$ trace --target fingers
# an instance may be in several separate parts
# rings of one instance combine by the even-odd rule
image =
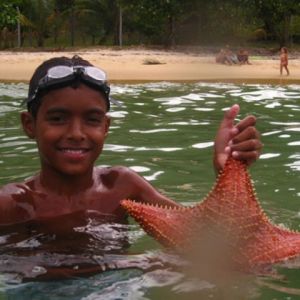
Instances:
[[[260,140],[257,136],[259,132],[255,132],[253,138],[249,138],[244,140],[237,143],[230,143],[230,147],[229,145],[230,150],[226,150],[230,152],[231,152],[233,158],[243,161],[248,165],[252,164],[252,163],[258,159],[262,150],[263,145]]]
[[[235,118],[238,114],[240,110],[240,108],[238,104],[234,104],[225,114],[225,118],[226,117],[230,119],[234,120]]]
[[[263,145],[262,144],[260,140],[256,139],[250,139],[243,142],[236,144],[234,144],[230,145],[230,150],[233,152],[244,152],[259,151],[261,150]]]
[[[233,153],[232,151],[232,157],[239,160],[243,161],[248,165],[250,165],[258,159],[260,154],[260,151],[254,151],[242,152],[238,152],[234,151]]]
[[[231,140],[227,148],[227,153],[231,152],[232,156],[237,159],[243,161],[248,165],[252,164],[256,160],[259,158],[263,145],[260,140],[260,135],[258,131],[255,127],[256,122],[256,118],[251,115],[245,118],[238,123],[235,127],[238,131]]]
[[[246,128],[250,127],[254,127],[256,123],[256,117],[252,115],[250,115],[248,116],[242,120],[235,126],[238,130],[240,132],[244,131]]]
[[[244,141],[251,139],[255,139],[259,140],[260,139],[260,135],[256,128],[252,126],[250,126],[246,128],[242,131],[239,131],[232,139],[230,143],[231,144],[238,144]]]
[[[235,121],[240,109],[239,105],[235,104],[227,111],[225,113],[215,139],[215,145],[214,164],[216,170],[222,169],[227,158],[231,155],[236,159],[243,161],[248,165],[252,164],[260,155],[263,145],[260,140],[260,135],[255,126],[256,124],[256,118],[252,115],[247,116],[236,124]]]
[[[224,117],[221,123],[221,128],[229,128],[233,127],[234,123],[234,121],[239,112],[240,108],[238,104],[234,104],[230,109],[225,112]]]

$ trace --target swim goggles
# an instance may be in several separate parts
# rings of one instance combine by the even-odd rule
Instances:
[[[104,94],[107,105],[107,109],[110,110],[110,100],[113,100],[109,97],[110,89],[107,83],[106,73],[102,70],[98,68],[91,66],[72,66],[58,65],[60,66],[55,66],[49,69],[47,73],[38,83],[38,85],[33,94],[28,97],[27,101],[27,105],[33,101],[37,99],[40,92],[45,90],[58,88],[66,86],[78,80],[86,84],[95,89],[100,91]]]

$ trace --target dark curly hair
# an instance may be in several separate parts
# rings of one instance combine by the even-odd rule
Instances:
[[[45,90],[38,92],[37,99],[39,101],[28,101],[36,93],[40,80],[45,77],[49,69],[55,66],[93,66],[89,61],[85,60],[79,56],[76,55],[71,58],[65,57],[64,56],[60,57],[55,57],[45,61],[40,65],[36,69],[30,81],[27,101],[27,110],[32,114],[34,118],[36,118],[39,108],[42,102],[42,97],[48,92]]]

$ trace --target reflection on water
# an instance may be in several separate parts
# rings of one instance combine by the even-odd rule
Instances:
[[[110,113],[113,120],[103,154],[96,163],[100,165],[125,165],[138,172],[169,197],[185,205],[193,204],[205,196],[214,181],[211,157],[214,136],[224,111],[234,103],[239,103],[241,107],[240,119],[250,112],[258,117],[257,125],[262,134],[262,139],[265,146],[260,160],[250,170],[262,205],[272,221],[300,231],[300,184],[300,86],[244,85],[209,83],[185,84],[162,82],[156,83],[112,86],[113,96],[123,102],[121,107],[114,107]],[[184,262],[166,253],[135,224],[117,224],[110,222],[100,222],[97,218],[89,216],[76,216],[74,225],[71,215],[69,221],[63,220],[64,224],[71,224],[69,230],[59,233],[57,229],[58,220],[50,224],[26,224],[2,231],[0,238],[0,298],[7,299],[45,299],[45,294],[54,299],[184,299],[214,298],[219,299],[247,298],[262,299],[296,299],[299,295],[299,283],[300,269],[294,261],[278,270],[285,278],[284,284],[280,278],[268,278],[266,283],[253,278],[245,280],[224,289],[206,278],[189,278],[177,269]],[[0,84],[0,186],[12,181],[20,181],[36,172],[40,166],[35,144],[24,136],[19,126],[19,112],[23,109],[20,105],[27,92],[27,84]],[[21,283],[25,279],[33,279],[46,273],[47,268],[53,270],[59,266],[72,271],[73,277],[67,280]],[[80,271],[95,275],[77,277]]]

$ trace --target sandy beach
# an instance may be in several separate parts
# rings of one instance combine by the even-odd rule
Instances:
[[[213,81],[236,82],[267,83],[283,84],[300,83],[300,59],[292,57],[289,62],[290,76],[279,76],[279,60],[277,56],[271,57],[250,57],[251,65],[237,65],[231,66],[216,64],[214,55],[171,51],[139,49],[120,50],[102,49],[84,49],[72,52],[18,52],[0,51],[0,81],[28,82],[35,68],[43,61],[55,56],[66,56],[70,57],[76,54],[81,56],[107,72],[109,81],[114,82],[120,82],[171,81],[179,81],[183,82],[192,81]],[[156,61],[161,64],[146,64],[150,61]]]

